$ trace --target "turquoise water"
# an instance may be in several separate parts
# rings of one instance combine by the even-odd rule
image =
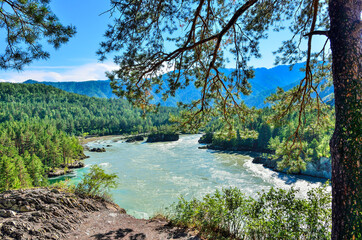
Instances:
[[[225,187],[234,186],[240,188],[248,195],[255,196],[258,191],[267,190],[272,186],[276,187],[289,188],[293,186],[300,188],[303,194],[308,188],[320,185],[318,179],[293,177],[266,169],[260,165],[253,164],[250,156],[237,153],[225,153],[199,148],[198,140],[201,135],[182,135],[179,141],[163,143],[126,143],[117,139],[101,140],[89,143],[88,147],[106,147],[106,153],[85,152],[91,157],[85,160],[86,167],[75,171],[71,181],[75,183],[79,181],[84,173],[88,171],[91,165],[96,164],[102,167],[109,173],[116,173],[119,177],[119,187],[111,192],[114,200],[117,204],[126,209],[128,213],[138,218],[147,218],[157,213],[177,200],[181,194],[188,199],[194,197],[198,198],[206,194]]]

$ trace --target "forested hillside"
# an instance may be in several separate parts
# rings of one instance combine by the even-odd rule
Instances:
[[[157,114],[148,114],[146,119],[142,117],[142,111],[133,108],[127,101],[118,99],[105,99],[93,98],[81,95],[69,93],[53,87],[40,84],[22,84],[0,83],[0,122],[13,121],[27,121],[31,119],[42,120],[48,120],[55,125],[58,130],[62,130],[71,135],[78,135],[85,133],[102,135],[113,134],[143,132],[149,131],[153,128],[168,123],[169,113],[176,113],[176,108],[171,108],[161,107]]]
[[[59,89],[41,84],[22,84],[0,83],[0,192],[6,190],[26,187],[47,185],[47,173],[58,168],[63,168],[84,156],[82,147],[76,135],[94,134],[103,135],[107,134],[136,133],[153,130],[168,123],[169,113],[176,113],[176,108],[161,108],[159,114],[149,114],[146,119],[141,117],[141,112],[131,107],[126,101],[117,99],[99,99],[66,92]]]

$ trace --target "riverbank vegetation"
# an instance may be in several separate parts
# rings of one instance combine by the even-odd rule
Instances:
[[[173,224],[198,230],[202,236],[208,239],[321,239],[330,239],[331,235],[331,196],[324,186],[309,191],[306,198],[301,198],[297,197],[298,190],[292,188],[288,191],[280,189],[272,189],[267,192],[259,193],[257,198],[246,197],[239,188],[229,188],[204,196],[201,200],[193,199],[189,201],[182,198],[175,204],[171,207],[168,217]]]
[[[252,151],[268,153],[275,158],[285,159],[285,161],[280,161],[280,168],[283,169],[291,164],[285,162],[291,159],[300,164],[291,171],[297,173],[300,169],[304,169],[307,162],[313,161],[317,161],[322,157],[330,157],[329,141],[334,129],[334,112],[331,106],[323,106],[324,110],[322,115],[317,109],[312,109],[304,114],[301,125],[300,122],[298,111],[291,112],[283,121],[275,120],[275,111],[269,107],[257,110],[252,117],[246,119],[242,122],[238,121],[234,121],[234,126],[232,131],[229,130],[229,126],[225,121],[219,120],[214,120],[205,127],[206,133],[200,140],[200,143],[204,143],[209,144],[210,149],[227,150]],[[299,140],[293,143],[290,139],[295,133],[298,127]],[[293,147],[302,151],[292,151]],[[295,154],[289,157],[288,154]]]

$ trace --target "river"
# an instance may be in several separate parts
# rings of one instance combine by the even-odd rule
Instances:
[[[103,153],[91,152],[85,152],[91,157],[85,160],[86,167],[75,171],[71,182],[76,183],[81,179],[83,174],[88,171],[91,165],[97,164],[110,173],[116,173],[119,178],[119,185],[117,189],[110,191],[115,202],[130,214],[138,218],[148,218],[160,212],[172,203],[177,201],[179,196],[183,196],[187,199],[194,197],[199,198],[218,189],[231,186],[240,188],[246,195],[255,196],[258,191],[267,190],[273,186],[287,189],[293,186],[300,189],[301,194],[305,193],[309,188],[319,186],[322,179],[307,177],[297,177],[275,172],[253,163],[250,156],[237,153],[216,151],[197,148],[201,145],[197,142],[201,135],[182,135],[178,141],[162,143],[147,143],[143,142],[129,143],[116,139],[99,140],[88,143],[88,147],[105,147],[107,151]]]

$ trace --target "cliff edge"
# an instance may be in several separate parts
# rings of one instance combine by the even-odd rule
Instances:
[[[138,219],[126,214],[125,210],[121,208],[117,205],[99,198],[97,199],[76,195],[74,193],[55,188],[36,188],[32,189],[6,191],[0,194],[0,239],[111,239],[171,239],[176,238],[182,240],[199,238],[185,229],[179,229],[170,225],[166,220],[160,219],[148,220]]]

